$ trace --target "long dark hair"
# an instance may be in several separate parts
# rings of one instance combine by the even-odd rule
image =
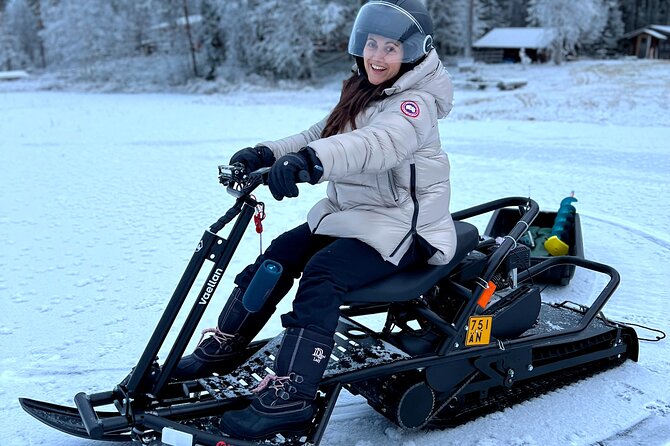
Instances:
[[[320,137],[324,138],[335,135],[343,131],[349,123],[352,129],[356,129],[355,121],[357,116],[372,103],[382,99],[384,90],[391,87],[396,81],[403,74],[413,68],[414,64],[402,64],[399,73],[393,78],[379,85],[371,84],[368,80],[364,70],[362,67],[349,78],[343,82],[343,87],[339,101],[329,116]],[[359,67],[363,64],[359,63]]]

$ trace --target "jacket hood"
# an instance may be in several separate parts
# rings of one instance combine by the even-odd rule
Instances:
[[[424,60],[411,70],[400,77],[393,85],[393,86],[383,91],[388,96],[412,89],[419,89],[430,93],[435,99],[437,107],[439,119],[446,117],[453,107],[453,88],[451,78],[448,72],[441,62],[434,48],[426,56]]]

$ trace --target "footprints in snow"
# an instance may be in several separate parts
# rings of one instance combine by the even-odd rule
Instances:
[[[656,400],[645,405],[644,408],[654,414],[664,417],[670,416],[670,403],[659,400]]]
[[[619,389],[617,389],[617,396],[625,401],[629,401],[633,400],[637,396],[644,395],[645,392],[633,386],[626,383],[620,382],[618,385]]]

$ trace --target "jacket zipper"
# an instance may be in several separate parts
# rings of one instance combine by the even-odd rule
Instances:
[[[313,234],[315,234],[323,219],[327,216],[331,214],[329,213],[325,214],[324,214],[319,220],[314,228],[311,232]]]
[[[418,200],[416,196],[416,169],[415,164],[410,164],[410,193],[414,206],[411,228],[394,250],[391,253],[390,257],[393,257],[408,237],[415,235],[417,232],[416,228],[418,221],[419,205]]]

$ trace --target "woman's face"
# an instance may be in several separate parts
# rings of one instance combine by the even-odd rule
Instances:
[[[368,79],[373,85],[378,85],[396,76],[400,70],[403,57],[403,48],[400,42],[375,34],[369,34],[366,43],[363,54],[364,64]]]

